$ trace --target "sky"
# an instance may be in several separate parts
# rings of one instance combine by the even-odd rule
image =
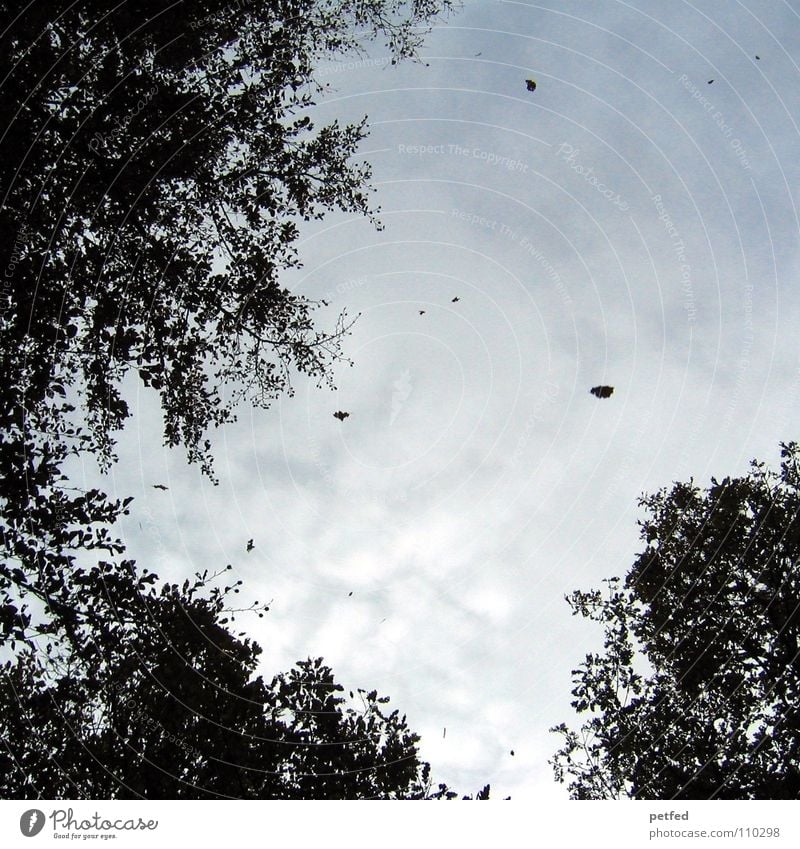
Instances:
[[[293,291],[331,303],[318,319],[331,327],[341,309],[359,316],[335,373],[336,392],[302,378],[267,411],[240,410],[239,421],[216,433],[217,487],[162,443],[157,398],[131,388],[133,417],[121,441],[109,491],[137,497],[121,529],[130,556],[168,580],[230,563],[243,582],[242,601],[271,602],[265,619],[242,615],[237,623],[264,648],[262,671],[267,678],[306,657],[323,656],[345,688],[375,688],[406,716],[437,779],[469,793],[491,782],[493,796],[540,801],[567,797],[547,762],[560,743],[549,727],[574,720],[570,705],[571,670],[603,644],[600,630],[572,616],[563,596],[626,573],[640,550],[638,496],[683,480],[743,474],[753,456],[777,465],[779,442],[797,438],[800,386],[797,322],[800,15],[786,2],[663,3],[658,0],[539,3],[474,0],[432,30],[418,63],[391,66],[378,46],[359,59],[323,63],[318,78],[330,86],[311,114],[316,122],[369,119],[371,130],[358,155],[370,162],[383,230],[356,216],[337,214],[303,228],[300,250],[305,265],[285,277]],[[607,401],[588,394],[597,383],[615,386]]]

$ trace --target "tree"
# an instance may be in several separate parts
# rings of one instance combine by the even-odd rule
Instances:
[[[604,625],[604,652],[589,654],[573,675],[574,710],[588,715],[578,732],[561,723],[556,729],[565,742],[552,761],[558,781],[569,779],[572,798],[709,799],[800,799],[800,449],[796,443],[782,444],[779,474],[754,460],[748,475],[716,481],[702,491],[689,481],[640,499],[649,515],[639,523],[645,547],[623,582],[610,578],[606,592],[574,592],[568,599],[574,613]]]
[[[264,406],[290,388],[294,371],[327,381],[349,321],[345,315],[328,331],[314,324],[315,304],[281,286],[280,273],[299,264],[296,245],[300,223],[336,211],[373,215],[368,202],[368,167],[350,159],[366,133],[366,124],[315,126],[310,110],[323,87],[314,82],[314,65],[322,58],[352,52],[371,40],[383,40],[394,62],[415,55],[427,23],[451,7],[451,0],[281,0],[269,3],[221,0],[155,4],[57,1],[0,4],[6,26],[0,53],[0,105],[9,119],[0,139],[0,246],[4,288],[0,303],[0,510],[2,537],[0,576],[0,641],[25,639],[31,625],[30,598],[54,627],[74,627],[73,617],[86,615],[75,587],[98,557],[123,553],[110,528],[128,505],[98,491],[78,492],[61,473],[69,456],[91,454],[105,469],[113,462],[115,436],[130,414],[121,385],[131,375],[160,395],[166,445],[186,447],[188,458],[212,476],[210,430],[232,419],[238,401]]]
[[[429,764],[419,758],[419,737],[408,729],[405,717],[384,708],[389,699],[361,689],[348,703],[330,669],[319,659],[309,659],[267,683],[256,674],[260,646],[231,632],[227,600],[240,582],[209,590],[210,582],[229,571],[158,589],[153,573],[136,574],[130,562],[126,571],[104,563],[105,584],[89,588],[92,617],[82,620],[72,640],[47,640],[38,652],[26,650],[4,664],[0,683],[0,794],[5,798],[112,798],[403,799],[452,798],[456,794],[443,785],[432,789]],[[477,798],[488,798],[488,786]]]
[[[281,285],[281,273],[300,264],[296,246],[302,223],[338,211],[376,217],[369,203],[369,167],[352,161],[367,124],[315,126],[310,109],[323,90],[312,73],[320,59],[354,51],[382,39],[394,62],[415,56],[427,25],[451,8],[451,0],[203,0],[157,4],[54,1],[25,4],[3,2],[0,103],[9,120],[0,138],[0,371],[0,646],[12,652],[1,672],[4,794],[49,797],[197,796],[296,797],[302,794],[427,795],[427,775],[404,717],[383,713],[377,694],[366,693],[360,710],[344,705],[329,668],[312,660],[267,685],[254,673],[258,647],[229,633],[221,594],[202,595],[203,582],[155,589],[156,577],[127,560],[112,527],[131,502],[73,486],[64,472],[67,459],[91,455],[107,470],[114,459],[115,438],[129,417],[122,384],[132,376],[161,397],[166,445],[179,446],[213,478],[210,431],[232,419],[238,402],[265,406],[290,387],[294,372],[327,382],[350,322],[344,313],[331,329],[316,327],[313,303]]]

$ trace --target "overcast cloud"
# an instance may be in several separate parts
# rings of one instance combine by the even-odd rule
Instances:
[[[565,797],[546,764],[558,742],[547,728],[570,717],[570,670],[601,643],[601,634],[571,617],[563,595],[626,571],[638,550],[636,497],[677,480],[743,473],[752,456],[776,463],[779,442],[798,436],[798,146],[800,18],[785,2],[669,3],[653,1],[538,3],[474,1],[430,35],[422,63],[389,68],[378,51],[367,61],[324,65],[319,74],[332,88],[313,113],[316,121],[370,118],[372,131],[361,152],[371,162],[384,230],[343,215],[306,227],[301,248],[305,266],[286,280],[298,292],[331,301],[319,318],[332,323],[341,309],[361,315],[344,347],[355,365],[338,367],[335,393],[302,380],[269,411],[241,411],[240,421],[217,434],[218,488],[161,445],[158,409],[149,395],[134,394],[135,418],[121,443],[113,489],[137,496],[124,527],[130,555],[167,578],[231,564],[245,581],[244,602],[273,600],[268,616],[238,621],[263,647],[265,676],[308,656],[324,656],[346,688],[375,687],[407,716],[437,777],[468,793],[491,781],[494,796]],[[587,390],[600,382],[616,387],[610,400],[597,400]]]

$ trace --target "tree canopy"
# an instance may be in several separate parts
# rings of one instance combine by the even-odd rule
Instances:
[[[134,379],[160,396],[166,445],[180,447],[213,478],[211,431],[234,418],[237,403],[265,406],[290,389],[293,373],[328,382],[350,320],[343,313],[331,328],[318,327],[314,303],[282,285],[282,274],[301,263],[296,247],[302,223],[338,211],[376,217],[369,200],[369,166],[353,161],[367,123],[315,125],[312,108],[324,89],[313,77],[318,62],[381,41],[394,62],[415,56],[429,23],[451,8],[451,0],[200,0],[159,3],[0,2],[4,23],[0,56],[0,105],[8,119],[0,138],[0,370],[0,644],[8,658],[0,669],[0,778],[3,796],[50,798],[309,798],[450,798],[452,790],[430,787],[429,768],[418,756],[417,737],[373,690],[347,702],[327,665],[312,658],[267,683],[255,674],[260,647],[232,633],[224,599],[235,588],[209,588],[206,575],[183,585],[158,585],[157,577],[126,559],[113,527],[132,501],[81,488],[64,473],[68,459],[93,456],[106,471],[114,461],[115,440],[129,416],[124,381]]]
[[[68,457],[90,455],[106,468],[113,462],[115,437],[129,415],[122,382],[131,376],[160,395],[166,445],[186,447],[188,458],[212,475],[211,429],[232,419],[238,402],[265,406],[290,388],[293,371],[327,381],[349,321],[344,314],[331,329],[318,328],[314,319],[315,304],[281,285],[281,273],[299,264],[296,243],[301,222],[339,210],[370,215],[367,165],[352,160],[367,125],[314,124],[311,108],[324,89],[313,78],[317,62],[381,40],[395,61],[414,56],[428,23],[451,7],[451,0],[286,0],[275,2],[74,3],[62,0],[27,4],[0,3],[7,26],[2,35],[0,105],[9,119],[0,138],[0,241],[4,284],[0,305],[0,515],[2,534],[0,573],[0,639],[24,639],[30,623],[30,597],[51,614],[82,606],[65,577],[123,549],[109,529],[128,505],[97,490],[77,491],[62,473]]]
[[[574,673],[573,708],[587,717],[577,732],[563,723],[554,730],[563,736],[563,745],[553,760],[557,780],[568,781],[572,798],[707,799],[800,799],[800,449],[796,443],[782,444],[779,473],[754,460],[748,475],[715,481],[703,491],[689,481],[640,499],[648,517],[639,523],[645,547],[624,580],[609,579],[606,591],[576,592],[567,598],[575,613],[602,624],[605,634],[604,651],[588,655]]]
[[[361,689],[348,700],[322,659],[309,659],[266,682],[256,674],[260,646],[230,631],[232,614],[226,604],[241,580],[221,587],[214,582],[229,571],[159,588],[153,573],[137,574],[129,561],[123,569],[101,563],[104,579],[85,588],[90,615],[79,622],[69,640],[43,639],[37,651],[26,650],[0,668],[0,794],[5,798],[73,798],[430,799],[455,797],[446,786],[432,787],[429,764],[419,758],[418,736],[409,730],[404,716],[385,707],[389,698]]]

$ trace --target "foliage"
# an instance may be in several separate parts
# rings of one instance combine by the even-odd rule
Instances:
[[[156,576],[128,562],[112,527],[131,502],[73,486],[65,473],[67,461],[91,456],[106,470],[113,463],[115,439],[129,416],[124,383],[136,380],[160,396],[166,445],[179,446],[213,478],[210,431],[233,419],[237,403],[265,406],[290,388],[293,373],[328,382],[350,320],[344,314],[327,330],[316,326],[315,304],[281,285],[282,272],[300,265],[297,243],[303,222],[340,211],[376,218],[369,202],[369,167],[353,161],[367,123],[315,125],[311,109],[325,88],[314,81],[314,65],[382,40],[393,61],[414,57],[428,24],[451,8],[451,0],[204,0],[162,3],[41,1],[28,4],[0,2],[4,23],[0,56],[0,105],[9,120],[0,138],[0,370],[0,646],[7,650],[0,676],[0,768],[3,796],[44,798],[169,798],[446,797],[452,790],[431,791],[428,765],[418,760],[417,737],[375,692],[363,693],[359,709],[343,701],[329,668],[311,659],[267,684],[255,675],[259,647],[230,633],[222,589],[205,592],[206,579],[156,588]]]
[[[645,547],[623,582],[611,578],[606,592],[575,592],[568,600],[577,615],[602,623],[605,633],[604,652],[589,655],[574,672],[573,706],[578,713],[588,715],[579,731],[556,727],[565,742],[552,761],[558,781],[570,780],[570,794],[580,799],[629,797],[651,799],[800,799],[800,525],[800,450],[796,443],[783,444],[779,474],[753,460],[749,475],[712,482],[705,491],[685,482],[640,499],[649,516],[639,524]]]
[[[293,370],[325,382],[350,322],[344,314],[328,332],[315,327],[313,303],[281,286],[280,273],[299,264],[296,246],[301,222],[337,211],[368,214],[368,166],[352,162],[366,124],[315,126],[310,108],[324,88],[313,81],[318,60],[357,50],[371,40],[383,40],[394,61],[414,56],[427,24],[451,5],[450,0],[284,0],[278,2],[80,3],[60,1],[0,5],[6,22],[0,54],[0,105],[10,121],[0,139],[0,249],[4,288],[0,300],[0,515],[2,534],[0,573],[0,641],[24,638],[30,625],[29,597],[56,616],[80,602],[65,577],[80,570],[76,555],[82,552],[91,560],[123,551],[108,529],[127,505],[100,492],[71,489],[62,471],[69,457],[91,455],[105,468],[114,460],[114,437],[130,414],[123,392],[125,378],[135,378],[160,395],[166,445],[186,447],[189,459],[213,475],[209,430],[232,419],[239,401],[265,406],[290,388]]]
[[[255,675],[260,646],[231,633],[225,600],[237,584],[208,590],[207,574],[181,586],[167,584],[158,589],[153,573],[137,575],[131,562],[124,571],[103,563],[105,582],[87,588],[87,608],[92,611],[67,641],[45,640],[38,651],[26,651],[4,665],[0,679],[0,794],[5,798],[213,798],[353,799],[448,798],[456,795],[443,785],[432,791],[429,765],[419,759],[418,736],[408,729],[405,717],[384,707],[389,699],[361,689],[349,703],[341,694],[343,689],[320,659],[309,659],[267,683]]]

